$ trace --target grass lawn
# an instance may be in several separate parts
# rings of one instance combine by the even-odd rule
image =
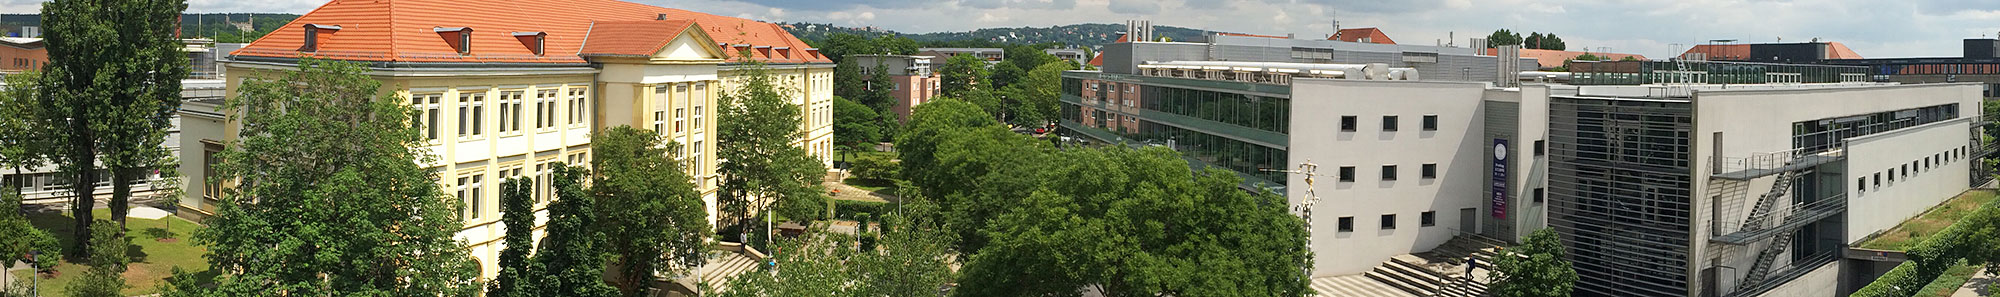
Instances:
[[[132,262],[124,274],[128,287],[123,291],[124,295],[140,295],[154,293],[157,286],[163,279],[172,276],[172,269],[177,266],[190,273],[197,273],[205,279],[214,277],[204,272],[209,268],[203,256],[207,253],[205,247],[194,245],[191,233],[200,227],[185,219],[169,216],[160,220],[127,218],[127,233],[131,243],[127,253]],[[49,231],[59,239],[65,249],[75,249],[71,236],[74,222],[66,213],[62,214],[45,213],[33,214],[29,218],[36,227]],[[73,263],[81,260],[65,258],[55,269],[60,273],[57,278],[41,280],[42,291],[60,294],[68,283],[84,274],[87,267]],[[96,209],[94,218],[109,218],[108,209]],[[28,271],[16,271],[15,277],[28,277]],[[174,242],[161,242],[159,238],[175,238]]]
[[[894,181],[878,179],[867,179],[856,177],[850,177],[843,181],[844,184],[872,192],[881,192],[893,188],[895,185]]]
[[[1952,295],[1970,279],[1974,275],[1979,272],[1982,267],[1978,265],[1957,265],[1949,269],[1935,280],[1921,289],[1912,297],[1947,297]]]
[[[1974,210],[1995,200],[1997,194],[1991,190],[1970,190],[1918,216],[1861,243],[1858,247],[1869,249],[1902,251],[1921,241],[1927,236],[1937,232],[1954,223]]]

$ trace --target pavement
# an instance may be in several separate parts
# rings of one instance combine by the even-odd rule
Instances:
[[[880,202],[894,202],[897,197],[884,193],[879,193],[873,192],[846,184],[842,182],[847,177],[846,173],[837,170],[833,171],[829,171],[827,179],[823,184],[828,190],[834,192],[831,198],[842,200]]]
[[[2000,283],[2000,276],[1986,273],[1982,271],[1977,273],[1955,292],[1952,297],[1973,297],[1994,296],[1996,292],[1992,290],[1995,283]]]
[[[1351,275],[1324,277],[1311,279],[1310,288],[1318,293],[1314,296],[1334,297],[1416,297],[1408,293],[1369,278],[1364,273]]]

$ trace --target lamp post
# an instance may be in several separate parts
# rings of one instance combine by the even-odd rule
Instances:
[[[1321,176],[1316,173],[1317,165],[1309,159],[1298,165],[1297,169],[1289,170],[1277,170],[1265,169],[1261,171],[1270,172],[1279,172],[1302,175],[1307,189],[1305,196],[1293,208],[1303,220],[1306,236],[1306,251],[1312,251],[1312,209],[1319,200],[1314,187],[1315,177]],[[1312,268],[1301,262],[1302,277],[1309,277]]]

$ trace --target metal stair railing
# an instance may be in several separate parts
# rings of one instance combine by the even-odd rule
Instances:
[[[1773,242],[1760,251],[1754,263],[1747,271],[1743,280],[1739,281],[1737,290],[1742,290],[1754,285],[1762,283],[1769,273],[1778,255],[1783,254],[1793,241],[1790,236],[1784,236],[1773,239]]]
[[[1780,173],[1769,191],[1759,196],[1757,201],[1740,229],[1746,232],[1759,230],[1766,227],[1773,208],[1777,201],[1786,196],[1794,184],[1798,175],[1802,174],[1805,170]]]

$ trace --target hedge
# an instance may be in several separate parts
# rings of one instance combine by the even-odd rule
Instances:
[[[2000,200],[1983,206],[1977,210],[1907,250],[1908,260],[1890,270],[1873,282],[1851,295],[1859,297],[1884,296],[1912,296],[1962,260],[1977,263],[1984,259],[1976,259],[1980,248],[1987,248],[1987,239],[1974,235],[1983,227],[1990,227],[2000,220]]]
[[[835,200],[834,210],[834,218],[845,220],[860,220],[855,214],[862,213],[866,213],[870,214],[874,217],[879,217],[892,209],[892,206],[885,202],[854,201],[848,200]]]

